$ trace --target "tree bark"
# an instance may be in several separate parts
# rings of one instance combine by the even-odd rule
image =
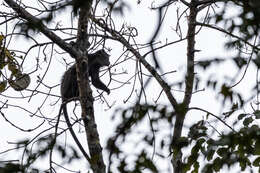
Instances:
[[[87,30],[89,14],[90,12],[92,1],[89,1],[80,7],[79,19],[78,28],[78,34],[77,41],[78,49],[67,43],[59,37],[54,33],[49,30],[41,21],[41,20],[28,13],[24,8],[20,7],[17,3],[12,0],[4,0],[15,12],[17,12],[18,16],[26,20],[35,27],[47,37],[59,46],[65,51],[69,53],[76,61],[77,77],[79,89],[80,96],[80,100],[82,111],[82,119],[83,117],[85,127],[88,144],[90,155],[91,162],[89,163],[94,173],[105,173],[106,168],[103,160],[102,151],[102,147],[101,147],[98,133],[97,128],[95,121],[94,114],[93,101],[92,92],[90,87],[88,78],[84,77],[83,73],[81,73],[82,69],[79,68],[81,63],[83,59],[87,59],[87,49],[89,46]],[[81,49],[81,52],[77,51]]]
[[[172,163],[174,171],[174,173],[182,173],[183,167],[182,155],[181,146],[179,146],[179,141],[181,137],[184,121],[186,115],[188,110],[192,95],[193,90],[194,78],[194,64],[195,46],[196,24],[196,19],[198,10],[197,9],[196,0],[192,0],[190,4],[189,3],[190,11],[190,12],[188,20],[187,43],[187,64],[186,68],[187,72],[185,80],[185,87],[186,85],[184,98],[182,103],[181,103],[176,111],[176,119],[174,127],[173,136],[173,152]]]
[[[81,57],[76,58],[76,65],[78,84],[79,88],[80,100],[82,111],[82,117],[85,127],[86,134],[90,155],[91,161],[90,165],[94,173],[105,173],[106,169],[103,158],[102,152],[102,148],[100,144],[99,133],[98,135],[97,126],[95,120],[94,112],[92,91],[91,90],[89,81],[88,74],[86,78],[80,71],[83,71],[83,69],[79,69],[83,59],[87,59],[88,55],[87,48],[90,46],[88,40],[88,22],[92,1],[88,1],[85,6],[80,7],[79,16],[78,27],[78,31],[76,44],[83,53],[83,58]]]

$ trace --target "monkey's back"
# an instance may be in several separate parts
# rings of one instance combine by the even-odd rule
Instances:
[[[83,74],[87,79],[87,74],[86,72],[88,71],[90,78],[91,76],[92,83],[95,87],[104,91],[108,93],[109,95],[110,91],[102,81],[100,80],[99,75],[99,68],[105,66],[109,66],[110,62],[109,61],[109,56],[104,50],[100,50],[92,54],[88,54],[88,67],[84,60],[83,60],[81,69],[83,69]],[[79,95],[76,72],[76,65],[74,64],[65,72],[62,78],[61,83],[61,94],[63,101],[74,97],[78,97]]]
[[[69,99],[74,97],[78,97],[79,95],[77,80],[76,73],[76,68],[75,64],[69,68],[64,74],[62,78],[61,87],[61,94],[63,97],[62,99],[64,100]]]

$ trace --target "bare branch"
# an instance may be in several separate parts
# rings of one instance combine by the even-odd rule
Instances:
[[[204,26],[210,28],[217,30],[226,34],[237,39],[242,41],[246,44],[250,46],[254,49],[256,50],[260,50],[260,48],[252,44],[246,40],[238,36],[233,34],[226,30],[217,26],[215,26],[208,24],[204,23],[196,22],[196,25]]]
[[[12,9],[18,13],[18,16],[26,20],[30,23],[38,27],[37,29],[38,29],[47,37],[62,48],[64,50],[69,53],[73,57],[75,57],[79,55],[79,52],[76,50],[69,44],[65,42],[58,36],[54,33],[49,30],[39,19],[33,16],[29,13],[23,8],[18,5],[17,3],[12,0],[4,0]]]
[[[160,84],[169,100],[171,104],[174,108],[176,111],[178,108],[178,103],[176,99],[172,95],[170,86],[165,82],[157,72],[154,67],[151,66],[138,51],[132,47],[130,43],[121,35],[116,31],[110,28],[105,24],[101,22],[93,16],[91,16],[91,19],[98,25],[102,28],[104,29],[112,35],[115,39],[116,40],[122,43],[127,49],[131,51],[134,55],[145,67],[155,78],[159,84]]]

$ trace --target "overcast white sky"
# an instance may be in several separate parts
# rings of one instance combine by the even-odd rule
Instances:
[[[139,44],[144,44],[148,42],[154,31],[157,17],[155,12],[149,9],[151,1],[143,0],[141,4],[137,6],[136,1],[127,1],[131,8],[126,10],[123,17],[116,15],[113,17],[117,28],[120,28],[123,22],[138,29],[138,36],[135,41]],[[111,122],[111,117],[115,109],[119,107],[126,107],[135,102],[135,97],[131,98],[128,103],[122,102],[130,95],[131,84],[118,89],[112,90],[110,95],[104,94],[109,104],[114,106],[108,110],[106,104],[99,101],[95,102],[95,115],[102,145],[105,146],[106,140],[113,132],[115,122]],[[175,82],[183,78],[185,70],[186,56],[186,41],[172,45],[159,51],[158,58],[164,72],[176,70],[177,72],[166,76],[166,80],[170,83]],[[210,29],[203,29],[196,37],[196,49],[202,50],[196,56],[196,60],[206,59],[214,57],[228,57],[235,52],[227,52],[224,48],[224,43],[227,38],[225,35],[214,31]],[[8,124],[4,119],[0,117],[0,125],[1,129],[0,138],[0,152],[11,147],[7,142],[14,142],[25,137],[32,136],[28,133],[21,132]],[[51,65],[44,81],[52,86],[59,84],[62,75],[65,70],[65,66],[62,60],[62,58],[72,61],[67,55],[60,55],[54,52],[52,59]],[[213,113],[218,114],[221,106],[216,100],[216,96],[211,90],[207,89],[205,91],[194,94],[191,105],[207,109]],[[160,33],[160,37],[156,40],[163,44],[167,41],[173,41],[178,39],[175,33],[172,29],[176,26],[176,9],[180,7],[173,5],[168,11],[165,19],[165,23]],[[23,128],[30,128],[34,127],[41,122],[37,117],[32,118],[26,113],[18,109],[10,108],[6,112],[7,118],[15,124]],[[232,63],[230,62],[212,69],[207,73],[200,70],[196,70],[199,76],[205,79],[210,75],[214,74],[219,78],[227,75],[232,76],[236,74],[236,70]],[[9,104],[18,104],[27,108],[33,112],[40,106],[44,97],[39,95],[33,97],[29,103],[27,99],[14,99],[5,97],[0,95],[1,101],[5,102],[7,99]],[[44,115],[51,118],[57,116],[60,103],[53,106],[51,106],[58,98],[52,97],[47,100],[43,109]],[[121,54],[123,50],[121,46],[112,41],[107,41],[106,46],[112,49],[111,53],[111,64],[113,64]],[[250,68],[244,80],[237,89],[250,90],[255,80],[251,74],[255,72],[254,68]],[[157,99],[160,88],[154,79],[147,90],[148,100],[152,101]],[[134,74],[135,61],[128,61],[110,69],[112,70],[121,71],[125,70],[129,74]],[[28,72],[35,68],[35,58],[38,50],[33,51],[25,62],[24,69]],[[13,38],[9,48],[27,49],[27,40],[19,38],[16,40]],[[186,118],[185,123],[188,126],[203,118],[202,114],[197,112],[192,114]],[[70,18],[68,14],[66,17],[64,12],[61,17],[56,20],[63,20],[60,24],[64,26],[70,25]],[[20,95],[20,93],[15,92],[10,88],[2,95],[10,95],[8,96]],[[181,26],[183,30],[183,36],[186,32],[187,22],[184,18],[181,22]],[[64,136],[61,140],[74,144],[68,133],[66,137]],[[29,89],[34,89],[36,78],[37,72],[32,79]],[[128,74],[114,77],[119,80],[125,80],[129,78]],[[160,99],[160,104],[169,104],[164,94]],[[45,69],[47,63],[44,63],[42,54],[40,57],[40,65]],[[85,167],[84,162],[80,162],[81,166],[74,162],[75,168]],[[59,86],[52,91],[52,94],[59,95]],[[176,98],[182,98],[182,93],[175,91]],[[113,82],[109,87],[112,89],[120,86]],[[85,138],[84,133],[80,133],[80,138],[84,144]],[[0,29],[5,35],[5,26],[1,25]],[[145,128],[148,123],[148,118],[143,126],[137,128]],[[108,80],[108,75],[106,74],[103,79],[106,83]],[[133,148],[137,147],[129,145],[127,149]],[[51,51],[47,50],[48,56],[50,56]],[[46,88],[41,87],[39,88],[46,91]],[[9,33],[12,29],[11,27],[8,29]],[[25,94],[29,96],[29,91]],[[40,42],[47,39],[43,38]],[[12,156],[11,159],[17,159]],[[1,10],[4,6],[0,6]],[[158,163],[162,162],[158,159]]]

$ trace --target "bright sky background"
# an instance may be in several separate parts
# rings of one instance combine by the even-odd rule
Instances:
[[[109,86],[112,90],[109,96],[105,93],[103,94],[110,105],[114,104],[111,110],[105,104],[98,101],[95,102],[95,115],[102,146],[105,147],[106,141],[114,132],[115,122],[110,119],[115,109],[119,107],[127,107],[135,102],[134,96],[125,105],[123,101],[129,96],[132,84],[113,90],[113,88],[118,88],[118,84],[113,83]],[[127,1],[131,8],[125,10],[124,16],[115,15],[113,18],[117,28],[120,28],[123,23],[137,28],[138,32],[137,43],[142,44],[148,43],[154,31],[157,17],[155,12],[149,9],[151,1],[143,0],[141,4],[137,5],[136,1]],[[183,79],[186,62],[186,41],[158,50],[158,59],[164,72],[176,70],[176,72],[166,76],[167,82],[172,83]],[[229,57],[235,53],[224,50],[224,43],[228,38],[224,34],[208,29],[203,29],[196,37],[196,49],[202,50],[196,54],[196,60],[207,59],[217,57]],[[67,61],[72,61],[67,54],[61,55],[54,52],[51,65],[44,81],[51,86],[58,85],[65,68],[62,58],[66,58]],[[11,147],[7,142],[15,142],[19,139],[31,136],[31,134],[20,131],[12,127],[2,118],[0,118],[0,125],[1,129],[0,152]],[[218,114],[220,110],[221,105],[215,101],[216,95],[209,89],[193,95],[191,106],[195,106],[207,109],[213,113]],[[168,10],[163,28],[160,32],[160,36],[157,40],[163,44],[167,41],[173,41],[178,39],[175,33],[172,29],[176,26],[176,8],[184,9],[180,6],[176,6],[172,5]],[[25,128],[32,128],[40,123],[39,118],[32,118],[26,113],[14,108],[10,108],[6,113],[7,118],[16,125]],[[234,76],[237,70],[231,61],[211,69],[206,73],[198,68],[196,71],[201,78],[206,79],[210,75],[214,74],[217,78],[221,78],[225,75]],[[28,99],[9,99],[0,95],[2,103],[8,99],[8,104],[19,104],[19,106],[25,106],[33,112],[39,107],[44,97],[39,95],[31,98],[33,99],[28,103]],[[43,110],[45,115],[51,118],[57,116],[61,101],[53,107],[49,104],[54,104],[57,98],[51,96],[45,104]],[[250,74],[255,72],[254,68],[249,68],[247,75],[242,83],[236,89],[241,90],[250,91],[255,81],[255,76]],[[106,46],[112,49],[111,53],[111,63],[112,65],[121,54],[123,50],[121,46],[113,41],[107,41]],[[147,90],[147,96],[150,101],[156,100],[160,91],[160,87],[154,79]],[[35,60],[38,50],[34,50],[27,58],[24,65],[25,72],[31,72],[35,67]],[[135,61],[128,61],[112,68],[111,73],[113,70],[120,71],[125,70],[130,74],[134,73]],[[13,38],[9,48],[22,49],[28,48],[28,42],[20,37],[14,40]],[[202,119],[204,114],[197,112],[192,112],[185,120],[185,125],[188,126]],[[70,25],[70,15],[62,12],[62,17],[56,19],[61,21],[62,26]],[[19,93],[10,88],[2,95],[15,96],[21,96]],[[37,72],[31,76],[32,80],[31,84],[29,88],[34,90],[36,79],[36,75],[41,74]],[[74,144],[68,132],[67,136],[59,139],[63,142],[67,140],[68,143]],[[181,25],[184,36],[186,33],[187,21],[183,19]],[[114,76],[116,79],[125,81],[130,77],[127,75]],[[159,100],[160,104],[169,104],[164,94]],[[84,162],[74,163],[75,168],[85,167]],[[47,64],[43,62],[43,57],[41,54],[40,59],[40,64],[44,70]],[[182,97],[182,93],[173,90],[175,96],[180,100]],[[137,128],[144,131],[149,122],[147,117],[147,122],[142,126]],[[59,97],[59,86],[51,92]],[[85,142],[85,136],[83,132],[79,135],[82,142]],[[131,144],[125,148],[131,153],[131,147],[136,148],[137,147]],[[107,83],[109,81],[107,72],[102,79]],[[5,26],[0,26],[0,32],[5,33]],[[41,40],[39,42],[46,40],[44,37],[40,36]],[[47,52],[48,58],[50,57],[50,48]],[[40,87],[39,89],[46,90],[46,88]],[[97,94],[95,89],[93,88],[94,94]],[[204,15],[199,15],[199,20]],[[37,33],[35,39],[39,38]],[[151,62],[148,58],[152,58],[147,56],[147,60]],[[141,55],[146,51],[141,51]],[[25,92],[28,96],[30,92]],[[74,128],[77,132],[78,127]],[[158,159],[157,163],[162,162]],[[13,29],[10,26],[9,31]],[[223,126],[219,123],[221,129]],[[42,69],[41,76],[44,71]],[[184,130],[184,134],[188,131]]]

